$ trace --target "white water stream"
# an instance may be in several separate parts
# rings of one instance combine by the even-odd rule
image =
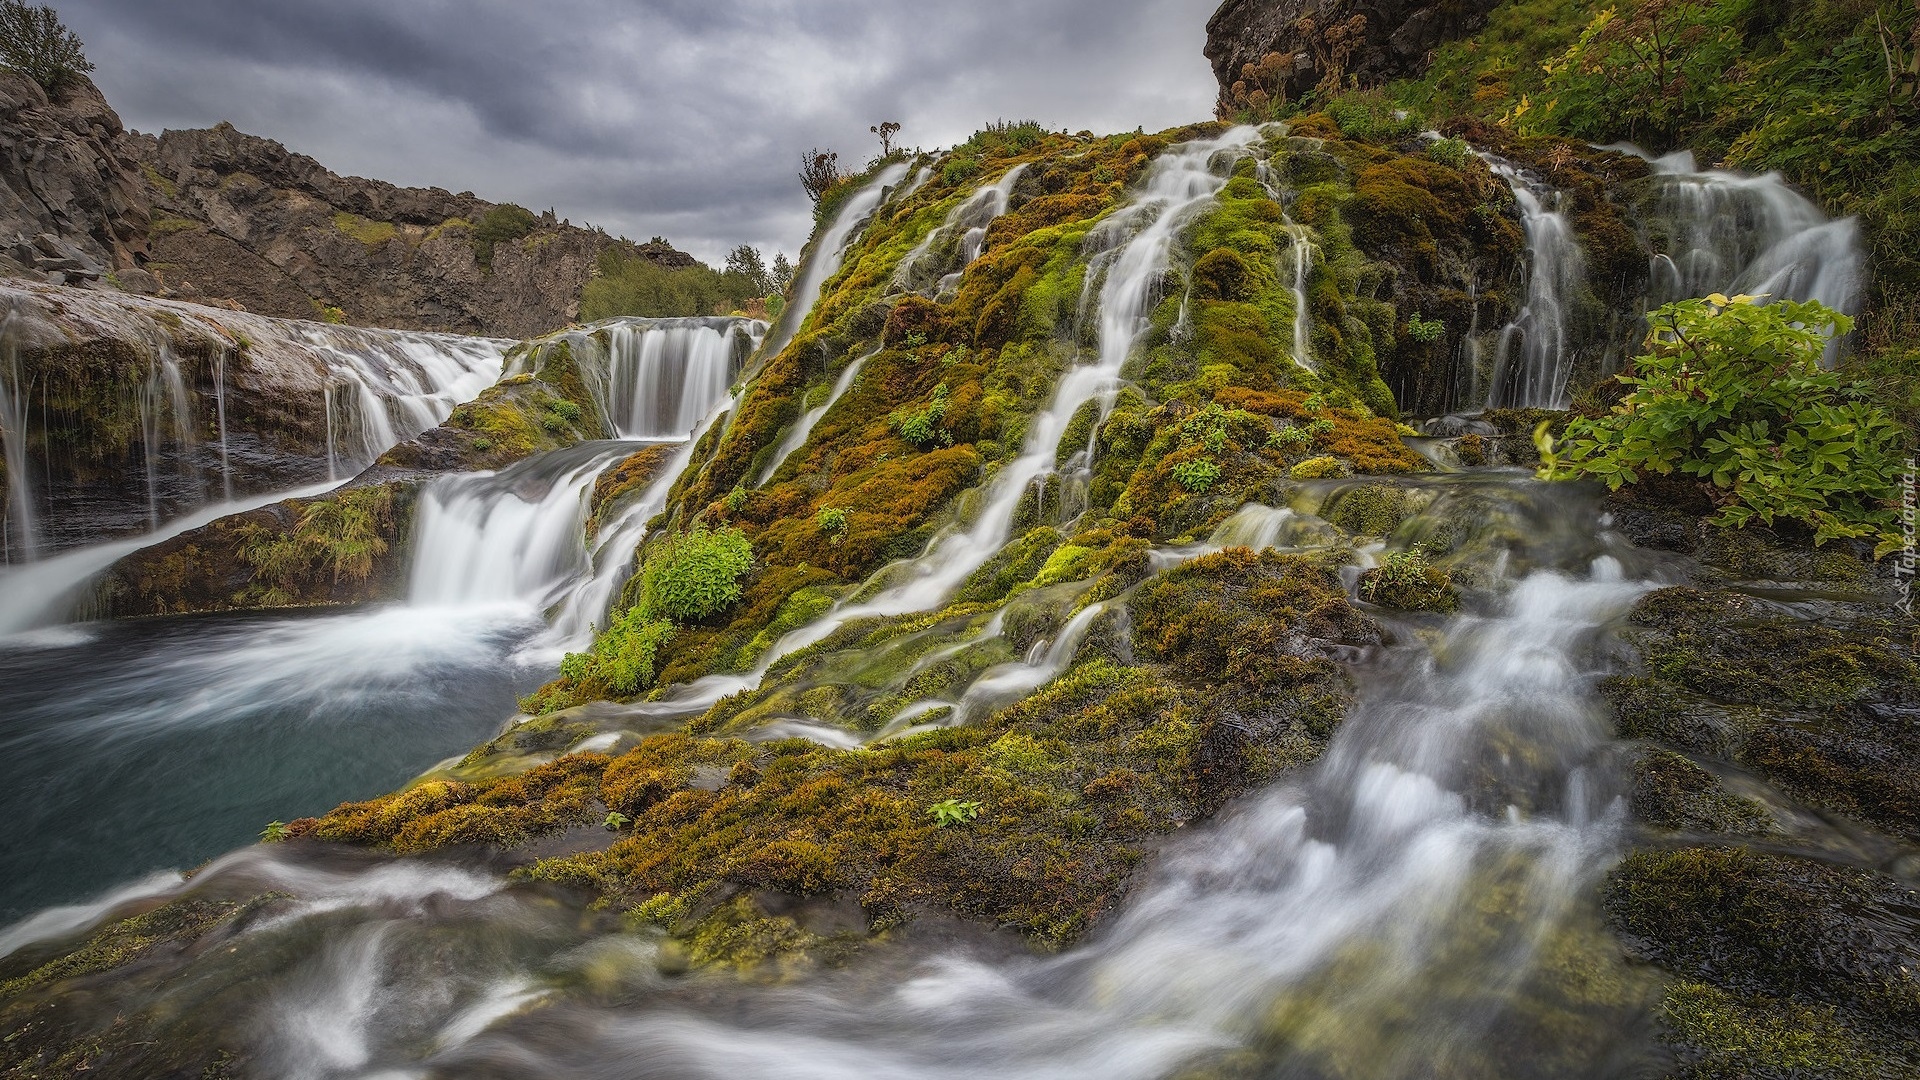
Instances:
[[[1569,339],[1572,304],[1585,274],[1585,260],[1577,237],[1565,211],[1565,196],[1509,163],[1488,157],[1494,172],[1508,181],[1520,210],[1528,245],[1528,285],[1521,311],[1499,336],[1487,407],[1492,408],[1565,408],[1573,360]]]
[[[909,164],[899,163],[886,168],[862,189],[848,198],[837,212],[831,225],[819,235],[801,269],[787,306],[776,323],[765,345],[766,355],[774,355],[784,349],[803,325],[819,297],[822,286],[838,272],[848,248],[872,215],[889,195],[889,190],[907,175]],[[924,182],[925,170],[909,190]]]

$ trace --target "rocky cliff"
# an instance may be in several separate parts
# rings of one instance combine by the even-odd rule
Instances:
[[[410,188],[334,174],[311,158],[224,124],[205,130],[169,131],[157,136],[128,132],[97,89],[80,79],[51,98],[28,78],[0,72],[0,275],[185,299],[283,317],[523,338],[567,324],[601,251],[620,244],[670,268],[693,265],[693,258],[657,240],[641,246],[544,215],[436,188]]]
[[[0,274],[58,283],[99,281],[115,267],[131,267],[144,257],[150,222],[144,185],[121,151],[127,133],[101,94],[86,80],[69,81],[54,98],[29,77],[0,70]]]
[[[1354,76],[1370,84],[1422,71],[1433,48],[1479,29],[1498,0],[1226,0],[1208,22],[1205,52],[1221,85],[1220,107],[1223,116],[1245,107],[1254,93],[1295,100],[1326,80]]]

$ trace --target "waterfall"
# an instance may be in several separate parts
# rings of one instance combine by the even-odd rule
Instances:
[[[311,323],[121,294],[0,284],[0,410],[8,472],[8,551],[17,562],[25,553],[85,545],[109,536],[151,531],[200,507],[355,474],[397,443],[441,423],[456,405],[475,396],[498,377],[506,343],[489,339]],[[138,375],[129,386],[106,358],[132,354]],[[94,445],[86,440],[116,429],[130,432],[124,442]],[[42,359],[56,353],[66,358],[55,364]],[[139,479],[122,484],[115,471]]]
[[[818,300],[822,286],[836,274],[852,241],[889,193],[889,189],[905,176],[909,167],[905,162],[888,167],[859,191],[848,197],[827,229],[820,234],[802,267],[788,304],[777,321],[765,346],[767,355],[776,354],[792,341]],[[909,189],[917,188],[930,173],[923,169],[922,175]]]
[[[28,388],[22,377],[18,346],[9,328],[14,316],[9,311],[0,325],[0,388],[0,454],[4,454],[7,489],[5,529],[0,529],[0,539],[6,544],[4,563],[29,562],[37,556],[37,526],[26,435]]]
[[[765,323],[734,316],[654,319],[626,318],[612,320],[564,335],[603,414],[609,434],[622,438],[677,439],[685,437],[715,406],[729,397],[734,379],[768,331]]]
[[[1714,293],[1819,302],[1847,314],[1859,313],[1864,276],[1865,255],[1856,218],[1830,220],[1815,204],[1797,192],[1777,172],[1755,177],[1722,170],[1701,170],[1688,150],[1653,159],[1632,146],[1619,148],[1651,161],[1660,190],[1654,209],[1656,223],[1649,307]],[[1844,347],[1839,339],[1828,346],[1827,364],[1836,361]]]
[[[1496,173],[1508,181],[1521,212],[1528,245],[1529,267],[1525,301],[1517,317],[1500,333],[1487,408],[1565,408],[1573,358],[1568,339],[1572,303],[1585,273],[1585,261],[1575,232],[1564,212],[1564,194],[1541,184],[1510,164],[1482,154]]]
[[[674,484],[691,463],[698,442],[731,410],[731,399],[719,402],[661,467],[644,490],[617,508],[613,517],[602,524],[586,558],[587,572],[568,583],[553,605],[546,644],[558,647],[582,647],[597,629],[606,626],[615,602],[633,570],[634,554],[647,535],[649,522],[664,509]]]
[[[578,914],[537,894],[502,892],[488,915],[466,906],[493,895],[487,877],[443,881],[447,871],[422,863],[379,864],[277,886],[295,897],[293,914],[261,928],[267,934],[312,910],[338,913],[320,944],[295,954],[298,971],[269,983],[260,1053],[289,1061],[315,1045],[300,1016],[363,991],[374,970],[408,988],[427,979],[458,981],[458,994],[396,994],[325,1015],[340,1043],[383,1068],[414,1067],[431,1046],[429,1065],[537,1063],[552,1078],[743,1075],[1146,1080],[1227,1061],[1273,1075],[1556,1075],[1569,1040],[1624,1048],[1645,1018],[1638,984],[1628,974],[1615,997],[1556,1012],[1557,987],[1616,975],[1579,966],[1598,881],[1619,850],[1625,814],[1612,771],[1607,718],[1593,696],[1603,631],[1654,584],[1634,579],[1594,536],[1592,505],[1539,485],[1500,483],[1519,515],[1539,519],[1511,576],[1497,569],[1475,609],[1358,658],[1361,696],[1317,763],[1239,801],[1217,819],[1175,835],[1109,923],[1076,947],[1054,957],[952,947],[920,958],[901,979],[801,981],[774,995],[756,993],[752,1015],[696,995],[640,1006],[535,977],[596,962],[577,942]],[[979,709],[1030,691],[1064,666],[1105,605],[1091,605],[1022,660],[983,671],[959,704]],[[19,927],[10,937],[24,942],[100,918],[102,908],[189,888],[165,879]],[[225,857],[198,880],[250,872],[282,881],[300,849],[266,846]],[[421,975],[400,939],[440,942],[462,961]],[[804,722],[780,721],[755,737],[833,736]],[[370,882],[402,867],[418,877],[380,891]],[[365,879],[369,896],[344,903],[322,901]],[[479,918],[480,933],[439,933],[436,926]],[[901,711],[900,724],[943,704],[923,701]],[[545,1007],[488,1026],[539,996]],[[231,963],[216,949],[196,972]],[[631,966],[652,973],[652,954],[640,953]]]
[[[328,449],[339,472],[358,472],[397,443],[443,423],[455,405],[471,399],[499,378],[506,342],[413,332],[367,330],[308,323],[292,323],[288,342],[311,351],[326,363],[334,432]]]
[[[441,477],[422,495],[415,518],[408,600],[414,606],[512,605],[544,610],[563,588],[591,569],[584,540],[593,484],[600,474],[639,448],[634,443],[601,441],[578,444],[527,459],[498,472]]]
[[[938,279],[934,292],[938,297],[947,298],[955,292],[966,267],[976,260],[983,251],[987,231],[993,222],[1006,213],[1012,191],[1028,166],[1024,163],[1015,166],[994,182],[982,186],[950,212],[942,225],[936,228],[902,260],[894,275],[894,286],[905,291],[915,289],[916,270],[936,253],[957,255],[957,268]]]
[[[826,400],[820,405],[806,411],[777,447],[769,462],[755,482],[756,486],[766,485],[789,455],[804,446],[813,429],[851,387],[857,379],[861,368],[880,351],[876,350],[851,361],[834,383]]]
[[[171,348],[163,341],[154,344],[148,363],[148,374],[138,393],[138,403],[147,491],[147,527],[150,532],[160,524],[162,454],[169,444],[190,446],[195,436],[184,380]],[[184,481],[191,484],[196,478],[184,456],[175,464]]]
[[[1286,208],[1286,200],[1269,162],[1264,160],[1256,164],[1256,178],[1272,199],[1282,207],[1282,226],[1289,238],[1288,259],[1294,310],[1292,329],[1291,360],[1309,371],[1316,370],[1311,354],[1310,335],[1311,319],[1307,294],[1307,285],[1316,248],[1312,241],[1312,230],[1294,220]]]
[[[1006,543],[1019,505],[1033,485],[1056,473],[1058,443],[1075,414],[1088,402],[1098,402],[1104,413],[1118,392],[1121,372],[1160,297],[1159,288],[1181,230],[1209,205],[1228,181],[1232,164],[1249,153],[1262,136],[1258,128],[1241,125],[1215,138],[1180,144],[1165,151],[1150,168],[1142,190],[1126,208],[1108,218],[1089,235],[1088,244],[1101,246],[1085,286],[1090,297],[1098,295],[1098,348],[1093,361],[1069,369],[1061,377],[1049,405],[1031,421],[1020,456],[997,471],[983,494],[983,505],[971,524],[938,535],[922,555],[888,572],[892,583],[867,599],[838,607],[813,623],[784,635],[749,674],[709,676],[686,685],[654,707],[661,711],[686,711],[756,685],[776,659],[815,643],[855,618],[899,615],[934,608]]]
[[[128,555],[226,517],[251,511],[283,500],[315,497],[337,486],[330,480],[298,488],[255,494],[224,503],[205,505],[190,513],[162,522],[155,531],[69,549],[27,565],[0,567],[0,637],[67,622],[73,615],[87,583]]]

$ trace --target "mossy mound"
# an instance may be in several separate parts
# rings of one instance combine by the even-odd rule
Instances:
[[[725,701],[686,731],[647,735],[620,757],[576,753],[517,776],[437,781],[290,825],[291,835],[420,851],[459,843],[511,847],[620,814],[603,850],[542,860],[529,875],[594,889],[610,903],[681,934],[695,960],[751,964],[823,941],[805,933],[776,932],[762,894],[856,899],[874,933],[931,909],[1018,928],[1047,948],[1073,941],[1116,903],[1149,841],[1213,810],[1228,798],[1318,756],[1350,703],[1350,686],[1333,652],[1379,639],[1377,630],[1348,604],[1336,573],[1318,560],[1238,550],[1202,559],[1146,583],[1128,604],[1139,660],[1124,664],[1090,638],[1077,665],[1038,692],[963,726],[928,730],[862,749],[842,749],[793,738],[759,742],[719,732],[753,733],[754,698]],[[910,666],[886,657],[887,641],[911,644],[919,632],[906,624],[846,636],[789,665],[784,686],[805,685],[814,706],[846,704],[873,671]],[[946,799],[978,804],[978,816],[945,826],[929,810]],[[821,672],[867,671],[838,691]],[[1023,637],[1016,613],[1009,607],[1010,634]]]
[[[316,498],[290,500],[217,521],[138,552],[116,563],[96,586],[97,603],[117,616],[158,615],[272,608],[342,606],[403,597],[408,570],[407,543],[419,485],[410,481],[350,487]]]
[[[1622,735],[1660,741],[1691,752],[1727,758],[1769,779],[1790,795],[1817,807],[1859,818],[1898,835],[1920,838],[1920,738],[1908,718],[1920,702],[1920,665],[1915,662],[1915,625],[1890,613],[1837,612],[1836,625],[1811,624],[1745,593],[1676,588],[1653,593],[1634,610],[1628,635],[1644,655],[1645,675],[1611,678],[1602,689],[1615,706]]]
[[[1622,736],[1646,741],[1635,763],[1629,805],[1662,846],[1632,854],[1610,877],[1605,897],[1610,918],[1635,954],[1676,975],[1659,1013],[1664,1034],[1687,1077],[1906,1075],[1920,1068],[1920,1042],[1912,1034],[1920,1005],[1920,969],[1911,917],[1920,893],[1871,866],[1835,864],[1851,851],[1826,841],[1802,806],[1855,820],[1909,842],[1920,835],[1920,751],[1911,718],[1920,707],[1920,626],[1872,598],[1873,572],[1852,554],[1772,541],[1761,534],[1704,534],[1691,516],[1665,512],[1676,533],[1672,546],[1700,557],[1699,586],[1657,590],[1638,603],[1622,632],[1640,659],[1640,670],[1602,682]],[[1791,601],[1777,599],[1783,581],[1811,591]]]

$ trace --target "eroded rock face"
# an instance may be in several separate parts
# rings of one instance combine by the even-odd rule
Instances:
[[[577,313],[577,299],[601,251],[619,242],[604,233],[560,222],[551,213],[534,218],[525,234],[487,246],[477,242],[482,223],[496,206],[467,192],[455,194],[436,188],[409,188],[331,173],[311,158],[224,124],[211,129],[128,136],[122,143],[139,164],[156,209],[149,269],[162,287],[205,301],[229,300],[249,310],[285,317],[327,318],[361,324],[529,338],[568,323]],[[670,267],[691,265],[694,259],[663,244],[643,245],[640,253]]]
[[[1346,74],[1358,75],[1363,83],[1374,83],[1422,71],[1428,54],[1436,47],[1480,28],[1498,0],[1226,0],[1208,22],[1205,52],[1222,87],[1222,108],[1228,108],[1236,81],[1243,81],[1245,67],[1275,53],[1289,60],[1284,71],[1269,69],[1279,83],[1265,90],[1283,89],[1290,99],[1296,99],[1319,83],[1335,61]],[[1365,18],[1356,42],[1338,40],[1356,17]]]
[[[146,191],[120,150],[125,134],[119,119],[95,87],[84,80],[72,81],[52,97],[28,76],[0,70],[0,273],[60,284],[100,281],[114,267],[131,266],[144,255],[149,223]]]

